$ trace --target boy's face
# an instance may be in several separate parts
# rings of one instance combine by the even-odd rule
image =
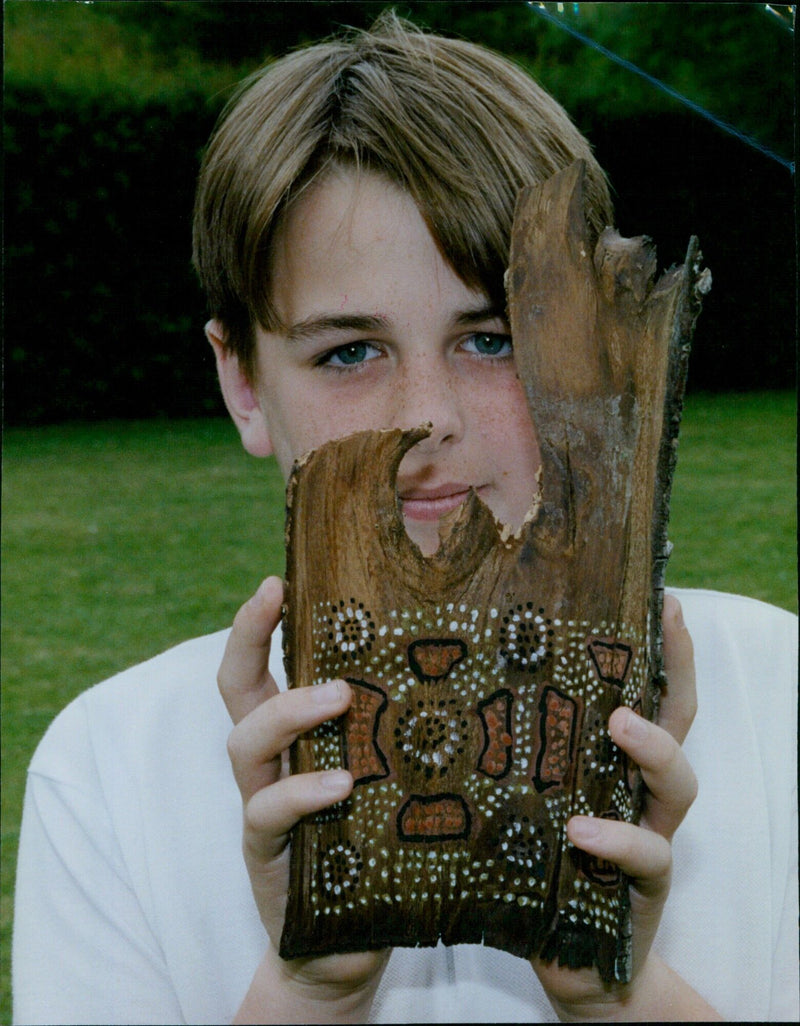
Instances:
[[[517,378],[504,311],[493,309],[485,295],[468,288],[443,259],[410,196],[377,175],[340,172],[329,176],[299,199],[274,245],[272,299],[285,330],[278,333],[257,332],[256,383],[252,386],[262,433],[244,435],[247,448],[262,455],[272,450],[286,476],[294,459],[328,440],[365,429],[410,428],[431,421],[433,433],[404,456],[397,481],[407,532],[427,555],[439,545],[438,519],[462,502],[472,486],[500,521],[516,529],[525,517],[535,491],[539,452],[521,384]]]

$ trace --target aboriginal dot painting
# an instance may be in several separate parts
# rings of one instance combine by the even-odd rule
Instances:
[[[622,402],[613,381],[573,406],[546,394],[546,369],[525,369],[526,331],[515,332],[515,350],[543,454],[538,488],[525,524],[512,535],[474,494],[442,524],[440,549],[425,557],[406,534],[395,484],[401,461],[430,429],[364,432],[324,444],[296,464],[288,490],[284,655],[290,687],[313,687],[337,677],[347,680],[353,699],[347,714],[300,737],[292,749],[293,773],[347,767],[355,783],[349,799],[302,820],[292,834],[289,895],[280,952],[285,958],[382,947],[483,942],[524,957],[539,955],[572,967],[596,965],[605,979],[628,979],[631,944],[627,882],[616,867],[573,848],[566,838],[566,821],[575,813],[635,822],[643,800],[639,773],[608,736],[608,717],[621,703],[653,717],[660,683],[660,577],[666,557],[664,481],[671,479],[675,418],[662,423],[672,321],[662,313],[663,327],[648,343],[660,356],[645,366],[633,345],[628,355],[636,370],[618,374],[626,389],[634,379],[638,392]],[[512,327],[524,280],[519,261],[511,268]],[[655,400],[636,374],[652,373],[652,363],[662,368]],[[618,357],[624,330],[615,322],[604,328]],[[622,255],[642,267],[641,249],[627,245]],[[554,332],[557,359],[564,361],[564,333]],[[618,302],[602,291],[594,309]],[[657,300],[674,304],[676,285]],[[548,347],[540,325],[536,352]],[[587,362],[583,355],[575,363],[585,379]],[[547,216],[564,206],[557,194]],[[548,260],[556,243],[542,244]]]
[[[592,812],[598,782],[609,796],[602,815],[630,821],[633,809],[626,764],[604,727],[610,711],[619,704],[639,704],[644,687],[646,641],[624,624],[561,621],[531,601],[485,610],[451,602],[431,609],[391,609],[376,615],[353,595],[334,603],[318,602],[312,631],[317,684],[336,676],[345,676],[353,692],[353,705],[334,732],[327,726],[314,735],[316,767],[346,766],[355,778],[354,795],[336,813],[324,812],[312,830],[311,859],[319,869],[308,876],[308,898],[315,934],[341,929],[348,916],[376,900],[382,904],[381,917],[394,935],[411,942],[405,898],[427,904],[433,912],[467,901],[544,914],[555,867],[574,856],[564,838],[565,817],[574,812]],[[583,859],[573,881],[573,892],[565,905],[568,922],[614,933],[619,915],[618,872]],[[348,841],[337,824],[347,821]]]

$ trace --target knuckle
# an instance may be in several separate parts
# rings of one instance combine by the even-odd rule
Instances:
[[[639,839],[640,827],[633,830],[626,830],[617,842],[617,849],[613,856],[613,860],[622,865],[630,865],[639,852]]]
[[[670,776],[678,767],[682,757],[682,750],[678,742],[667,730],[657,727],[653,734],[651,743],[645,756],[649,771],[662,777]]]
[[[693,770],[689,766],[689,778],[687,782],[687,811],[694,804],[699,792],[699,784],[698,779]]]
[[[656,832],[649,830],[644,830],[641,836],[641,840],[632,841],[626,856],[633,865],[637,865],[639,878],[655,879],[663,880],[671,874],[672,866],[672,849],[668,839]]]
[[[659,835],[651,835],[656,843],[649,843],[646,855],[646,862],[648,869],[648,875],[654,878],[662,878],[671,872],[672,862],[672,851],[669,842]]]
[[[685,623],[681,622],[677,627],[675,634],[681,648],[681,653],[684,659],[687,664],[693,664],[694,658],[694,646],[691,634]]]
[[[228,737],[226,746],[229,759],[234,767],[238,766],[241,762],[243,758],[243,745],[240,731],[235,728],[230,733]]]
[[[227,668],[227,658],[223,656],[216,678],[218,689],[224,695],[228,689],[229,685],[229,680]]]
[[[265,828],[264,804],[262,794],[258,792],[258,795],[245,802],[243,808],[243,823],[244,829],[247,833],[254,834],[263,832]],[[258,798],[263,800],[256,800]]]

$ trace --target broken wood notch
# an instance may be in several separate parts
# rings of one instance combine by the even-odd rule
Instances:
[[[597,965],[604,979],[629,979],[631,942],[627,883],[617,868],[581,853],[566,842],[565,823],[576,812],[635,822],[641,809],[637,771],[609,739],[607,719],[620,703],[655,718],[663,675],[660,622],[669,499],[690,338],[708,276],[693,238],[684,264],[655,281],[655,253],[647,238],[625,240],[608,228],[594,246],[582,208],[584,167],[580,162],[519,196],[507,281],[514,350],[542,454],[540,493],[519,533],[509,536],[474,492],[447,524],[439,551],[426,558],[407,536],[395,487],[400,460],[429,430],[365,432],[325,444],[296,464],[288,490],[284,655],[290,687],[314,686],[337,676],[348,680],[355,698],[347,715],[300,738],[292,749],[293,773],[346,765],[356,782],[349,800],[301,822],[293,832],[288,903],[280,953],[286,958],[383,947],[484,942],[523,957],[541,956],[574,967]]]

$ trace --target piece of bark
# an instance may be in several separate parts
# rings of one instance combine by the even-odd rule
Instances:
[[[395,484],[400,461],[429,429],[361,433],[328,443],[296,463],[288,491],[284,656],[290,687],[315,686],[336,676],[348,679],[355,697],[347,715],[300,738],[291,750],[293,773],[347,766],[356,782],[350,799],[298,824],[292,835],[289,895],[280,952],[285,958],[382,947],[483,942],[525,957],[539,954],[573,967],[597,965],[604,979],[629,979],[631,943],[627,882],[616,868],[579,852],[566,841],[565,822],[576,812],[635,822],[640,810],[639,774],[608,736],[608,717],[621,702],[653,719],[663,678],[660,625],[669,499],[690,337],[708,277],[693,238],[684,264],[655,281],[656,255],[647,238],[625,240],[608,228],[594,246],[584,215],[582,163],[521,194],[515,218],[507,283],[515,355],[541,449],[540,487],[522,530],[511,536],[474,494],[446,522],[439,551],[424,557],[405,532]]]

